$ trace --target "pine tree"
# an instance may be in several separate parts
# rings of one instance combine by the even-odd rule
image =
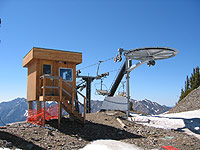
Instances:
[[[189,77],[187,75],[186,82],[186,90],[185,88],[186,94],[190,89],[190,85],[191,87]]]
[[[194,89],[198,88],[198,87],[200,84],[200,79],[199,81],[200,77],[199,68],[198,65],[195,70],[195,76]]]
[[[200,74],[199,70],[200,71],[198,66],[195,68],[193,68],[193,74],[192,72],[190,79],[187,75],[185,83],[185,88],[183,89],[181,89],[181,95],[179,101],[179,102],[185,97],[193,90],[199,87],[200,85]]]

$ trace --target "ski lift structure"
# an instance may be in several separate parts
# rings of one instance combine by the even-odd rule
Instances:
[[[124,48],[119,48],[118,50],[119,54],[116,56],[114,60],[117,62],[118,61],[122,61],[121,56],[124,55],[126,60],[124,66],[125,64],[125,68],[121,71],[125,71],[121,74],[126,74],[126,89],[127,107],[127,118],[129,115],[129,111],[130,93],[130,87],[129,83],[130,77],[130,72],[132,71],[143,64],[147,63],[148,66],[154,66],[156,62],[154,62],[158,60],[167,59],[176,56],[179,52],[178,50],[166,47],[148,47],[144,48],[139,48],[127,50],[122,49]],[[132,65],[132,60],[135,60],[140,61],[133,65]]]
[[[143,48],[139,48],[127,50],[122,49],[124,48],[119,48],[118,50],[118,54],[117,56],[103,61],[99,61],[98,63],[88,66],[89,67],[96,65],[98,65],[97,70],[96,76],[79,76],[80,72],[78,69],[79,73],[77,74],[77,78],[82,78],[82,80],[84,80],[85,85],[80,85],[76,87],[78,88],[82,87],[82,89],[86,87],[86,99],[87,97],[86,104],[86,111],[89,113],[91,109],[91,103],[90,105],[91,95],[91,82],[94,80],[100,80],[100,89],[95,86],[96,90],[96,94],[105,96],[109,97],[113,97],[116,91],[124,76],[125,74],[126,76],[126,82],[124,82],[123,83],[123,88],[124,90],[125,88],[125,83],[126,83],[126,92],[123,90],[123,96],[126,96],[127,102],[127,118],[129,115],[129,111],[130,91],[130,87],[129,83],[130,77],[130,72],[137,68],[138,67],[146,63],[149,67],[155,65],[157,60],[167,59],[175,56],[180,52],[177,50],[172,48],[164,47],[147,47]],[[99,70],[101,63],[102,63],[111,59],[114,59],[114,62],[118,62],[122,61],[122,56],[124,55],[125,56],[125,60],[120,69],[112,85],[111,86],[110,90],[109,91],[104,83],[103,85],[103,80],[109,75],[109,71],[103,74],[99,74]],[[132,60],[134,60],[138,61],[138,62],[132,65]],[[105,97],[104,102],[106,99]]]
[[[103,90],[103,79],[107,77],[108,75],[109,77],[109,72],[104,73],[102,74],[98,74],[100,65],[102,62],[110,60],[111,58],[103,61],[99,61],[98,64],[96,76],[82,76],[80,75],[81,71],[82,70],[77,70],[77,73],[76,78],[82,78],[76,83],[77,85],[77,90],[78,88],[81,92],[85,87],[86,89],[86,112],[89,113],[91,112],[91,83],[95,80],[101,80],[101,88],[100,90],[96,90],[99,91],[96,93],[103,95],[107,94],[106,93],[106,90]],[[97,64],[92,64],[94,65],[89,65],[92,66]]]

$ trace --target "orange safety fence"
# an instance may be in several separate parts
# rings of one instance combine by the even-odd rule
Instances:
[[[44,113],[43,108],[39,110],[33,109],[34,110],[29,109],[28,112],[27,122],[32,123],[38,125],[42,125],[44,115],[43,115]],[[56,104],[45,108],[45,120],[50,121],[48,120],[54,119],[58,119],[58,105]]]

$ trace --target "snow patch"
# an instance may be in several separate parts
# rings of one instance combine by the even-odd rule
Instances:
[[[136,146],[135,145],[122,142],[114,140],[96,140],[98,141],[93,141],[93,142],[87,145],[82,149],[79,150],[143,150],[143,149]]]
[[[26,116],[27,118],[28,114],[28,110],[25,110],[24,116]]]
[[[169,114],[165,114],[148,116],[143,115],[143,116],[136,114],[129,114],[133,117],[129,117],[128,120],[133,121],[134,121],[141,124],[158,128],[171,129],[176,129],[185,131],[188,134],[193,135],[199,138],[200,140],[200,109],[198,110],[190,111],[178,113]]]

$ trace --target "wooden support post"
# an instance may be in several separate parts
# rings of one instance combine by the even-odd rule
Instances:
[[[33,101],[28,101],[28,115],[30,115],[32,114],[33,106]],[[31,114],[29,114],[29,113],[30,113]]]
[[[46,92],[45,94],[46,87],[45,89],[46,85],[46,77],[44,75],[43,82],[43,126],[45,126],[45,96]]]
[[[41,105],[41,101],[37,100],[36,101],[36,107],[37,119],[39,119],[39,115],[37,115],[41,113],[41,107],[42,109]]]
[[[58,127],[60,127],[60,124],[62,112],[61,110],[62,110],[61,106],[62,98],[62,77],[60,77],[60,79],[59,83],[60,87],[59,94],[60,98],[58,102]]]
[[[43,100],[43,126],[45,126],[45,100]]]
[[[37,100],[36,101],[36,109],[37,113],[40,113],[41,111],[41,107],[42,109],[41,105],[41,101]]]
[[[28,109],[34,110],[33,109],[33,101],[28,101]]]
[[[39,86],[38,91],[38,95],[36,96],[41,96],[42,93],[41,92],[42,88],[41,90],[42,84],[41,85],[42,80],[39,76],[39,79],[38,88]]]
[[[58,126],[60,129],[61,116],[61,101],[58,101]]]

